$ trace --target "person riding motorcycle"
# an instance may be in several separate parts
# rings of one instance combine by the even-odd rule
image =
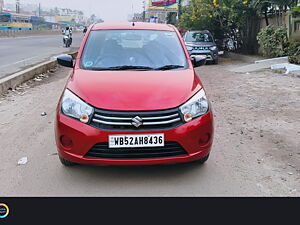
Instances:
[[[69,36],[67,37],[70,38],[70,46],[72,43],[72,29],[68,27],[67,26],[63,33],[64,36],[63,41],[65,45],[66,43],[65,44],[66,41],[65,36]]]
[[[85,35],[87,31],[87,27],[85,26],[83,30],[83,34]]]

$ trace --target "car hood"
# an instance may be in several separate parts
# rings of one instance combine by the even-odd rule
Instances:
[[[200,81],[197,77],[193,69],[164,71],[90,71],[78,69],[70,77],[66,87],[89,104],[97,108],[110,110],[131,111],[157,110],[174,108],[179,106],[184,103],[203,87]]]
[[[210,42],[187,42],[184,44],[191,46],[199,46],[210,47],[216,45],[214,43]]]

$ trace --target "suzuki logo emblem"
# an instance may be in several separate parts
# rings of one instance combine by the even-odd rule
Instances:
[[[133,121],[132,124],[133,125],[138,128],[139,127],[143,124],[142,121],[143,121],[142,118],[141,118],[138,116],[137,116],[131,120]]]

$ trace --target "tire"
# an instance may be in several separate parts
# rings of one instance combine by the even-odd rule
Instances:
[[[212,64],[217,65],[219,63],[219,59],[216,59],[212,61]]]
[[[69,167],[76,165],[76,163],[74,163],[63,158],[59,156],[60,161],[64,166]]]

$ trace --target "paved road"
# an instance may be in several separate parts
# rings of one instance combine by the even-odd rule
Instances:
[[[46,35],[42,36],[25,37],[15,38],[10,38],[0,39],[0,78],[4,76],[18,71],[29,66],[43,61],[48,59],[52,56],[60,54],[69,51],[69,49],[64,48],[62,44],[62,35]],[[74,34],[73,37],[74,41],[72,47],[79,47],[83,36],[80,32],[80,34]]]
[[[184,164],[168,166],[128,167],[108,167],[78,166],[67,168],[61,165],[57,157],[54,136],[54,128],[55,107],[66,81],[67,75],[71,71],[63,67],[54,73],[47,79],[31,88],[20,90],[20,94],[11,92],[5,97],[0,99],[0,196],[134,196],[300,196],[300,149],[299,136],[300,132],[299,109],[300,78],[265,72],[260,72],[248,74],[236,74],[228,70],[235,66],[239,66],[237,62],[224,62],[219,65],[205,66],[198,70],[201,79],[205,85],[209,97],[212,102],[215,118],[215,141],[210,159],[202,166],[195,164]],[[26,165],[18,166],[17,161],[24,156],[29,157]],[[47,112],[47,116],[40,116],[43,111]]]

